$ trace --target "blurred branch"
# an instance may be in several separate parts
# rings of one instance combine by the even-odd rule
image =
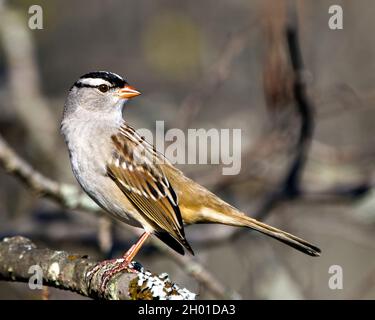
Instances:
[[[0,2],[0,35],[6,61],[7,61],[9,81],[9,89],[14,107],[17,114],[25,127],[32,142],[40,151],[45,159],[49,159],[55,150],[56,135],[55,120],[53,115],[49,109],[47,103],[43,97],[41,90],[39,75],[37,68],[37,61],[35,55],[34,43],[26,20],[15,10],[9,8],[4,2]]]
[[[186,300],[195,299],[195,295],[186,289],[182,289],[169,281],[168,276],[164,274],[159,276],[150,273],[141,268],[116,275],[111,279],[104,290],[101,287],[101,278],[107,269],[103,267],[99,270],[91,277],[88,276],[91,270],[100,263],[92,261],[85,256],[73,255],[63,251],[55,251],[48,249],[40,249],[28,239],[23,237],[18,236],[4,239],[0,242],[0,280],[24,282],[29,282],[30,278],[33,274],[38,275],[37,271],[29,271],[31,266],[37,266],[41,268],[43,279],[43,285],[72,291],[88,297],[115,300],[122,300],[181,299]]]
[[[75,186],[64,184],[60,184],[52,180],[35,170],[24,160],[17,155],[10,147],[0,135],[0,165],[10,174],[14,175],[33,191],[40,195],[50,198],[69,209],[79,209],[91,211],[97,211],[101,209],[87,196],[78,190]]]
[[[308,96],[306,90],[306,86],[304,78],[304,69],[302,56],[298,38],[297,12],[294,4],[287,7],[287,19],[285,31],[285,35],[288,47],[288,51],[293,72],[292,77],[292,84],[293,96],[301,124],[298,136],[298,140],[295,148],[296,150],[294,158],[286,171],[285,176],[276,191],[272,193],[266,198],[256,215],[258,219],[264,218],[272,209],[279,202],[295,198],[300,195],[300,183],[302,174],[306,161],[313,134],[314,122],[313,105]]]
[[[19,157],[8,145],[0,135],[0,165],[9,173],[21,180],[25,185],[38,194],[49,198],[57,202],[64,207],[70,209],[80,209],[91,212],[101,210],[96,204],[76,187],[72,185],[61,184],[46,177],[35,170],[24,160]],[[150,240],[154,246],[166,254],[179,265],[183,267],[186,272],[204,286],[217,298],[227,299],[240,298],[239,294],[227,288],[207,270],[200,264],[191,257],[187,256],[182,257],[171,250],[167,250],[166,246],[151,238]],[[128,229],[135,233],[134,229]]]

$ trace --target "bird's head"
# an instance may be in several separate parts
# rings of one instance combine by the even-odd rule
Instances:
[[[70,90],[66,101],[64,114],[66,113],[70,114],[79,109],[83,109],[90,112],[99,113],[103,115],[122,111],[122,108],[125,102],[134,97],[140,95],[140,92],[128,84],[126,80],[120,76],[114,73],[105,71],[98,71],[88,73],[80,77],[73,85]]]

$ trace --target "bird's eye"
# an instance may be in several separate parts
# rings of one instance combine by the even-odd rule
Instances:
[[[108,91],[109,90],[109,86],[104,84],[100,84],[102,85],[99,85],[98,89],[102,92],[104,93]]]

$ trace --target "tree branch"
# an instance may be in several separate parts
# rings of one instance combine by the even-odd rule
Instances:
[[[52,180],[33,169],[28,163],[17,155],[0,135],[0,165],[9,173],[15,176],[39,195],[43,195],[56,201],[60,204],[69,209],[79,209],[91,211],[97,211],[101,210],[90,198],[78,190],[75,186],[66,184],[60,184]]]
[[[56,251],[48,249],[40,249],[27,238],[18,236],[10,238],[4,238],[0,243],[0,280],[28,282],[33,273],[28,271],[31,266],[37,266],[41,268],[43,279],[43,285],[72,291],[91,298],[102,298],[112,300],[151,300],[155,299],[168,300],[191,300],[195,299],[195,294],[170,282],[167,274],[156,275],[144,270],[143,267],[137,267],[137,271],[122,272],[111,279],[103,291],[100,286],[100,280],[107,268],[102,268],[93,274],[91,281],[87,274],[99,263],[88,258],[87,256],[75,255],[62,251]]]

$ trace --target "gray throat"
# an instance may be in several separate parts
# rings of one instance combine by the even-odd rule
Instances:
[[[122,116],[115,113],[109,114],[98,113],[86,111],[87,112],[79,112],[79,116],[75,113],[63,118],[61,125],[61,130],[68,148],[73,172],[78,180],[80,174],[93,170],[97,172],[105,173],[105,166],[112,153],[112,145],[111,136],[118,133],[119,128],[123,122]]]

